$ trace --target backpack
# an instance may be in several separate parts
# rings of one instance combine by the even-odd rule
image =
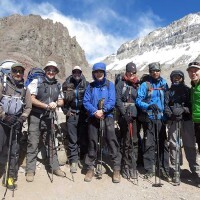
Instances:
[[[121,81],[124,75],[124,72],[117,74],[115,74],[115,87],[117,85],[119,81]]]
[[[25,83],[25,87],[29,87],[28,86],[34,79],[38,79],[40,84],[40,81],[41,83],[43,79],[45,75],[45,74],[44,70],[38,67],[37,67],[30,69],[30,70],[28,74],[27,79]]]
[[[3,110],[6,114],[15,115],[20,115],[22,112],[25,104],[24,103],[25,96],[26,92],[26,88],[25,87],[22,93],[21,97],[14,96],[9,96],[5,95],[6,91],[7,78],[10,73],[11,69],[11,66],[17,62],[13,60],[5,60],[0,63],[0,80],[3,86],[3,92],[2,97],[0,103],[1,107],[2,105]]]
[[[164,87],[157,88],[153,88],[152,85],[149,80],[150,76],[149,74],[143,74],[143,75],[140,80],[140,84],[141,84],[145,82],[147,87],[147,99],[145,100],[146,104],[147,102],[148,104],[151,99],[151,97],[153,90],[164,90]],[[147,112],[143,110],[139,109],[138,120],[142,122],[148,122],[149,120]]]
[[[3,87],[3,92],[5,92],[6,84],[6,82],[8,74],[10,74],[11,70],[11,66],[16,63],[18,62],[14,60],[3,60],[0,64],[0,82],[2,83]]]

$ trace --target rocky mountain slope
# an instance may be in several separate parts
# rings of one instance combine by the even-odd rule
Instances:
[[[104,60],[108,65],[109,70],[124,70],[126,63],[131,61],[135,62],[141,72],[147,70],[146,66],[152,62],[160,62],[163,67],[163,69],[168,71],[177,68],[186,69],[188,63],[193,60],[197,58],[200,54],[200,13],[190,14],[179,20],[172,23],[168,27],[160,28],[151,32],[146,36],[138,39],[127,42],[121,45],[116,54],[113,54],[109,56]]]
[[[44,66],[48,60],[54,60],[59,64],[61,68],[59,78],[63,79],[71,73],[71,69],[76,65],[80,65],[83,69],[83,71],[88,71],[88,63],[85,57],[85,53],[78,43],[75,37],[71,38],[69,34],[68,29],[60,23],[53,23],[53,21],[49,19],[44,20],[40,16],[34,15],[23,16],[17,15],[13,15],[8,17],[2,18],[0,20],[0,34],[1,38],[0,43],[0,60],[6,59],[10,58],[18,61],[24,64],[29,68],[38,66],[39,67],[44,67]]]

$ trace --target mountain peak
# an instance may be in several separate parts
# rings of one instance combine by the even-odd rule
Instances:
[[[189,14],[181,19],[174,22],[165,27],[154,30],[144,37],[138,38],[134,40],[129,41],[121,45],[116,54],[109,56],[104,60],[108,65],[108,70],[124,70],[127,63],[131,61],[135,63],[140,71],[146,70],[147,65],[152,62],[160,62],[164,69],[168,70],[170,69],[184,67],[182,68],[186,68],[187,64],[191,61],[197,58],[200,54],[200,13]]]

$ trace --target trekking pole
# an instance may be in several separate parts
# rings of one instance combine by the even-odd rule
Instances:
[[[155,183],[151,186],[156,187],[162,187],[161,181],[160,170],[160,155],[159,140],[158,122],[158,113],[156,112],[154,112],[155,120],[156,120],[156,124],[155,128],[156,130],[154,131],[155,145],[156,146],[155,151],[155,162],[154,160],[155,164]],[[158,173],[159,182],[157,184],[157,171]]]
[[[55,142],[55,132],[54,117],[54,111],[50,111],[50,116],[49,114],[51,121],[51,131],[49,143],[51,140],[51,146],[50,144],[51,148],[51,173],[52,175],[51,182],[53,182],[53,166],[52,168],[53,164],[53,157]]]
[[[54,111],[55,120],[57,125],[60,136],[61,136],[62,142],[64,145],[63,138],[63,134],[61,130],[62,130],[62,129],[58,121],[58,116],[56,111]]]
[[[136,178],[134,178],[134,184],[136,179],[137,184],[138,186],[138,173],[137,169],[134,169],[134,166],[135,166],[134,163],[134,159],[133,158],[135,157],[134,153],[134,149],[133,136],[133,123],[129,123],[129,130],[131,142],[132,148],[132,160],[133,170],[134,170],[133,173],[136,173]]]
[[[180,136],[181,137],[180,133],[181,125],[181,121],[177,121],[179,122],[176,122],[176,148],[175,163],[174,181],[174,186],[180,185],[180,161],[181,145],[181,140]]]
[[[96,173],[99,178],[102,178],[103,160],[103,150],[102,143],[104,132],[104,119],[100,119],[100,125],[98,137],[98,162],[100,157],[100,166],[98,163],[97,166]],[[102,98],[99,102],[98,107],[99,110],[102,110],[104,104],[104,100],[106,99]]]
[[[15,124],[11,126],[10,133],[9,143],[8,150],[7,160],[6,164],[6,168],[5,175],[4,184],[6,188],[4,195],[2,199],[3,200],[5,200],[5,197],[7,193],[7,188],[8,190],[7,186],[8,184],[7,180],[9,176],[10,164],[11,148],[12,139],[13,135],[13,129],[15,125]],[[13,189],[13,195],[12,195],[14,198],[14,186]]]

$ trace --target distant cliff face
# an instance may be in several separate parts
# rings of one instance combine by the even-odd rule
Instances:
[[[124,70],[126,62],[134,61],[140,70],[146,70],[147,65],[152,62],[160,62],[162,66],[166,69],[181,68],[185,70],[188,63],[194,60],[199,57],[200,53],[200,13],[196,13],[194,14],[190,14],[179,20],[175,21],[168,26],[163,28],[158,29],[149,33],[147,36],[130,41],[125,43],[120,46],[116,53],[109,56],[103,61],[107,63],[110,70]]]
[[[25,64],[27,68],[36,67],[44,67],[48,60],[54,60],[59,64],[60,68],[59,78],[63,79],[71,73],[71,69],[76,65],[83,67],[83,72],[87,70],[89,65],[85,57],[85,53],[77,42],[75,37],[71,38],[69,35],[68,29],[60,23],[53,23],[53,21],[49,19],[44,20],[39,16],[33,15],[25,16],[15,15],[14,15],[0,19],[0,60],[6,59],[8,58],[16,60]]]

